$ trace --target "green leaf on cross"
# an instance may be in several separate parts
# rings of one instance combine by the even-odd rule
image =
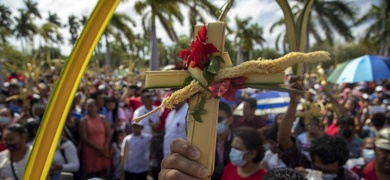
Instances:
[[[214,75],[215,75],[219,72],[220,68],[220,66],[219,61],[215,58],[211,58],[211,60],[210,58],[211,62],[207,69],[208,72]]]
[[[184,87],[190,84],[192,80],[195,80],[191,77],[193,76],[187,76],[189,77],[185,78],[182,84],[182,87]]]
[[[204,78],[207,82],[206,86],[205,84],[206,87],[210,85],[214,80],[214,75],[209,72],[206,70],[204,70],[203,73],[202,72]]]

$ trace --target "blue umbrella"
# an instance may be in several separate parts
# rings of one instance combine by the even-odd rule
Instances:
[[[345,62],[336,67],[329,76],[328,79],[329,82],[340,84],[345,83],[354,83],[363,81],[365,82],[369,82],[373,81],[386,79],[390,78],[390,58],[386,57],[369,55],[365,55]]]
[[[256,115],[277,114],[280,113],[285,113],[287,109],[288,105],[290,101],[289,93],[285,92],[273,91],[268,91],[263,93],[255,94],[251,95],[250,97],[257,100],[257,108],[255,112]],[[242,103],[234,110],[233,114],[235,115],[242,116],[243,114],[243,107],[244,103]],[[298,105],[298,109],[302,109],[302,105]]]

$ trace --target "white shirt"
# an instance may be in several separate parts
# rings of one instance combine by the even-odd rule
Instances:
[[[175,138],[179,138],[186,139],[187,135],[186,134],[186,126],[185,128],[186,122],[186,117],[188,109],[188,105],[186,102],[178,111],[174,109],[170,112],[169,113],[166,119],[165,126],[165,133],[164,138],[163,151],[164,157],[168,156],[170,153],[170,144]]]
[[[126,152],[125,164],[124,162],[124,168],[126,172],[135,173],[143,173],[149,171],[150,151],[150,146],[152,135],[143,133],[139,136],[135,136],[132,134],[126,136],[123,141],[122,146],[122,154],[123,156]],[[127,144],[127,150],[125,153],[125,147]]]
[[[309,150],[311,146],[311,142],[309,142],[308,138],[308,134],[309,133],[305,132],[300,134],[297,136],[298,143],[297,141],[298,147],[298,148],[302,154],[304,154],[308,159],[309,160],[311,161],[311,157],[309,151]]]
[[[264,157],[262,161],[266,163],[268,170],[270,170],[278,168],[286,167],[286,166],[283,161],[279,158],[277,153],[272,153],[272,151],[271,150],[267,150],[265,153]]]
[[[159,123],[160,119],[159,115],[160,113],[160,111],[158,111],[154,113],[142,120],[141,122],[144,128],[143,128],[142,132],[148,134],[152,134],[152,129],[149,124],[150,124],[151,121],[154,125],[157,125]],[[151,110],[146,109],[144,105],[141,106],[135,110],[134,115],[134,119],[141,116],[146,114],[151,111]],[[157,106],[152,106],[152,110],[155,109],[156,107]]]
[[[0,153],[0,179],[4,179],[8,178],[15,179],[13,173],[11,166],[10,154],[9,150],[5,150],[1,152]],[[13,162],[13,167],[14,165],[15,172],[18,178],[18,179],[22,179],[25,168],[26,165],[32,148],[29,145],[27,148],[27,151],[25,155],[21,160],[17,162]]]
[[[80,165],[76,147],[74,145],[70,140],[66,140],[61,146],[59,141],[59,145],[56,151],[55,152],[52,163],[54,165],[62,165],[62,171],[65,172],[77,172],[79,169]],[[64,149],[63,150],[67,160],[67,163],[65,163],[65,160],[62,154],[60,149]]]
[[[352,168],[356,167],[360,167],[365,165],[366,163],[363,157],[359,157],[361,158],[352,158],[348,160],[344,166],[344,168],[351,170]]]

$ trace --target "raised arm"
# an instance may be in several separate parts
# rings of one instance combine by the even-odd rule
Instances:
[[[301,94],[294,93],[290,93],[290,102],[286,113],[282,121],[279,126],[278,137],[277,139],[278,141],[279,148],[282,150],[287,150],[293,147],[293,143],[291,139],[291,131],[295,118],[297,107],[299,103],[302,96]],[[303,90],[303,85],[301,79],[298,77],[292,77],[290,80],[290,88],[291,88],[299,90]]]

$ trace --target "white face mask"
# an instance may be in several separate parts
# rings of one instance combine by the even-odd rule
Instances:
[[[2,125],[6,125],[10,123],[10,118],[9,117],[5,117],[1,116],[0,119],[0,124]]]
[[[220,122],[218,122],[217,129],[217,133],[220,134],[224,133],[226,129],[225,120],[224,120]]]

